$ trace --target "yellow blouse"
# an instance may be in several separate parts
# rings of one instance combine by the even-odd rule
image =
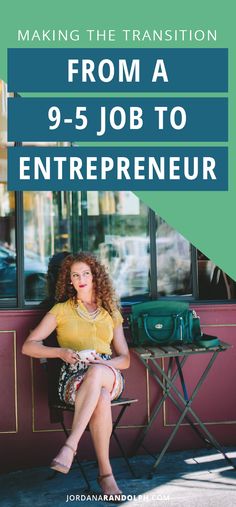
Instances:
[[[77,311],[73,300],[70,299],[65,302],[57,304],[48,312],[56,317],[57,325],[57,336],[58,342],[61,347],[70,348],[74,350],[94,349],[99,353],[111,354],[111,350],[110,345],[113,338],[113,332],[115,328],[122,324],[123,319],[118,309],[112,316],[103,308],[94,320],[89,320],[89,313],[81,301],[78,302],[82,311],[88,314],[88,319],[81,317]]]

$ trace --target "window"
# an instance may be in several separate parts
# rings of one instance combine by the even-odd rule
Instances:
[[[228,299],[228,300],[236,298],[236,282],[225,273],[217,266],[207,257],[203,253],[198,250],[197,252],[198,274],[199,298],[205,300],[223,300]]]
[[[49,261],[52,255],[58,252],[65,251],[71,252],[71,193],[65,192],[23,192],[24,230],[24,269],[25,299],[28,301],[36,301],[44,299],[47,295],[47,270]]]
[[[183,236],[147,207],[131,191],[35,192],[12,193],[7,191],[7,86],[0,79],[0,305],[22,307],[26,304],[35,304],[46,298],[49,287],[48,265],[56,253],[61,255],[55,261],[58,270],[59,260],[67,253],[89,250],[99,257],[109,271],[118,294],[122,300],[149,298],[180,298],[207,300],[236,300],[236,283],[216,265],[202,253],[196,250]]]
[[[150,297],[199,299],[203,301],[210,300],[232,300],[236,298],[236,283],[203,254],[192,247],[184,237],[148,208],[132,192],[26,192],[18,194],[16,207],[16,194],[8,192],[5,181],[6,177],[3,169],[6,165],[6,154],[0,149],[1,178],[0,183],[0,302],[2,306],[22,306],[39,303],[47,297],[47,274],[49,261],[53,255],[62,252],[75,253],[81,249],[91,251],[100,258],[111,274],[117,292],[123,301],[146,299]],[[16,222],[18,229],[16,235]]]
[[[183,236],[147,207],[130,191],[57,192],[8,192],[6,183],[7,177],[7,86],[0,79],[0,305],[23,308],[25,304],[34,304],[45,299],[49,288],[48,265],[54,254],[60,254],[55,261],[57,270],[60,264],[58,259],[71,252],[76,253],[81,249],[90,251],[97,255],[110,272],[118,295],[124,300],[147,298],[180,298],[207,300],[236,300],[236,283],[216,265],[202,253],[196,250]],[[47,143],[36,143],[44,146]]]
[[[150,244],[148,226],[148,208],[143,204],[139,200],[132,192],[125,191],[119,192],[103,191],[105,192],[88,192],[87,200],[88,218],[88,250],[94,252],[107,267],[113,280],[116,291],[121,298],[125,298],[138,295],[144,295],[149,293],[150,255]]]
[[[157,263],[157,291],[160,296],[168,296],[181,295],[190,296],[192,295],[191,280],[191,245],[185,238],[170,226],[160,217],[156,215],[156,241]]]
[[[6,146],[7,140],[7,88],[5,83],[0,80],[0,156],[0,299],[3,304],[5,299],[12,301],[16,298],[17,294],[16,271],[16,246],[15,223],[15,194],[12,192],[8,192],[6,183],[7,179],[7,150]]]
[[[0,184],[0,300],[9,299],[15,299],[17,295],[16,272],[16,253],[15,230],[15,197],[13,192],[7,192],[6,183],[1,181]],[[6,155],[0,149],[0,162],[1,180],[2,178],[2,169],[6,159]]]

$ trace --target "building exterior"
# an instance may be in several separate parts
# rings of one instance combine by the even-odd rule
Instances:
[[[5,469],[35,466],[48,463],[57,450],[64,438],[58,425],[50,423],[47,399],[47,371],[38,360],[33,360],[21,354],[21,347],[27,335],[45,313],[48,302],[48,279],[47,274],[49,261],[56,253],[88,250],[96,254],[109,270],[117,292],[121,298],[126,336],[130,342],[128,317],[131,306],[134,302],[160,298],[164,300],[187,300],[200,316],[202,327],[205,333],[213,334],[233,345],[236,326],[236,283],[209,259],[129,191],[90,192],[8,192],[6,183],[7,161],[5,85],[1,81],[0,187],[0,344],[2,397],[0,403],[0,445],[5,457],[4,464]],[[200,417],[211,426],[211,430],[223,444],[235,444],[236,407],[232,402],[232,387],[235,382],[235,352],[233,348],[219,356],[199,394],[194,405]],[[139,402],[127,411],[120,430],[128,449],[131,449],[142,427],[147,423],[152,407],[160,393],[132,351],[131,368],[126,373],[126,396],[138,397]],[[154,451],[159,451],[178,415],[175,409],[167,402],[147,437],[145,445]],[[202,446],[201,442],[184,423],[172,444],[172,449],[182,449]],[[189,359],[185,371],[186,378],[190,387],[202,371],[207,358],[201,356]],[[88,458],[93,456],[89,434],[85,434],[81,444],[81,457]],[[119,452],[114,444],[112,451],[115,456]]]

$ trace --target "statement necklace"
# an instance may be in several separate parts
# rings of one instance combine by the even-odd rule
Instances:
[[[99,307],[93,311],[84,311],[83,308],[82,309],[79,303],[76,306],[76,310],[79,316],[90,321],[93,320],[95,320],[98,315],[100,314],[101,310],[101,308]]]

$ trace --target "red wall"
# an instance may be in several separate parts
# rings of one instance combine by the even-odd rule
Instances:
[[[1,361],[0,378],[1,391],[0,404],[0,442],[3,470],[14,469],[48,464],[63,442],[64,436],[58,425],[50,423],[47,402],[47,384],[46,371],[38,360],[33,360],[21,354],[22,344],[29,331],[40,319],[42,315],[39,310],[7,310],[0,312],[0,357]],[[213,366],[193,405],[201,419],[209,424],[209,429],[220,442],[226,445],[236,445],[236,405],[234,401],[234,388],[236,381],[236,353],[234,347],[227,351],[220,353]],[[147,382],[146,370],[132,352],[131,368],[125,372],[126,382],[126,396],[139,398],[138,403],[128,409],[121,425],[126,427],[120,429],[120,435],[127,449],[131,449],[140,431],[140,427],[147,422],[148,411],[160,397],[161,391],[152,378]],[[204,332],[215,335],[233,345],[236,337],[236,305],[227,304],[225,305],[210,305],[194,306],[201,318],[201,322]],[[161,449],[178,416],[178,412],[168,401],[152,427],[145,441],[145,446],[154,452]],[[184,369],[185,377],[190,391],[203,369],[210,354],[189,357]],[[202,442],[184,423],[175,438],[170,449],[182,449],[204,447]],[[81,458],[93,458],[94,454],[88,431],[81,440],[80,452]],[[115,442],[112,442],[111,450],[113,455],[119,455]],[[125,332],[129,334],[127,319],[125,318]],[[150,404],[148,400],[148,389],[150,396]]]

